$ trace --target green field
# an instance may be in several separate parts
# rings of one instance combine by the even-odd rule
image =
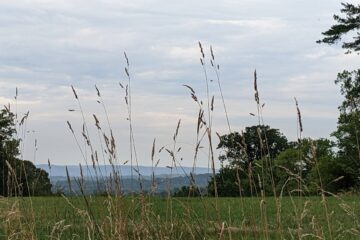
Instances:
[[[319,197],[309,197],[295,198],[285,197],[279,201],[281,213],[278,214],[274,198],[266,198],[265,202],[258,198],[202,198],[191,198],[129,197],[119,198],[97,197],[72,197],[67,199],[62,197],[7,198],[1,199],[1,213],[2,221],[0,239],[136,239],[277,239],[281,238],[290,239],[359,239],[360,226],[358,220],[358,216],[360,212],[360,202],[356,196],[348,196],[340,198],[328,197],[325,202]],[[216,201],[218,201],[218,210],[216,210]]]

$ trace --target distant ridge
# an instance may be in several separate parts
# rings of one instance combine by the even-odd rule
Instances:
[[[157,176],[165,175],[182,176],[190,174],[193,170],[192,167],[178,167],[171,169],[167,167],[155,167],[154,170],[154,174]],[[38,164],[37,167],[42,169],[48,172],[51,177],[66,177],[66,165],[52,165],[50,170],[48,164]],[[112,173],[112,169],[111,165],[100,165],[96,167],[97,175],[108,176]],[[127,176],[128,177],[132,176],[131,166],[122,165],[118,165],[114,167],[120,172],[123,177]],[[69,165],[67,166],[70,177],[80,177],[80,166],[76,165]],[[153,171],[152,167],[148,166],[139,166],[139,171],[142,176],[151,176]],[[82,166],[83,174],[85,176],[95,176],[96,174],[94,168],[91,166]],[[195,175],[211,173],[210,169],[202,167],[197,167],[194,173]],[[138,174],[133,169],[133,175],[135,176]]]

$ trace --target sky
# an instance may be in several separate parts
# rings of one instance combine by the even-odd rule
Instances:
[[[225,0],[221,1],[207,0],[182,1],[156,0],[117,1],[111,0],[32,0],[14,1],[2,0],[0,6],[0,105],[10,104],[20,118],[29,110],[29,116],[19,135],[23,140],[21,145],[22,157],[38,164],[49,161],[53,164],[72,165],[85,162],[80,151],[86,152],[81,133],[83,120],[79,107],[71,89],[72,84],[78,95],[94,147],[101,153],[101,143],[97,134],[92,113],[97,115],[105,131],[107,131],[107,114],[117,142],[118,163],[122,164],[130,159],[129,142],[129,124],[124,91],[119,84],[127,85],[124,50],[128,56],[130,65],[132,104],[132,123],[139,165],[151,165],[151,151],[154,138],[158,150],[163,146],[173,149],[173,136],[179,119],[181,119],[176,148],[183,147],[177,156],[183,166],[192,166],[196,139],[196,125],[198,109],[185,85],[192,86],[199,98],[206,101],[206,82],[200,60],[198,41],[202,43],[205,54],[210,96],[214,95],[214,110],[213,133],[228,134],[227,125],[215,74],[210,64],[210,45],[214,51],[216,61],[220,66],[220,79],[232,131],[240,131],[249,126],[257,124],[257,119],[248,113],[256,113],[253,88],[253,71],[257,70],[261,103],[265,103],[263,114],[265,124],[278,129],[291,140],[297,139],[297,119],[294,97],[298,98],[304,128],[303,137],[328,137],[336,128],[339,106],[342,100],[339,89],[334,83],[337,73],[345,69],[353,70],[358,67],[359,59],[357,55],[345,55],[341,47],[315,44],[323,32],[334,23],[332,16],[341,9],[340,1],[330,0],[275,0]],[[197,166],[209,166],[207,144],[205,140],[197,161]],[[156,152],[155,160],[160,159],[160,166],[171,165],[171,157],[165,152]],[[96,93],[95,84],[100,91],[107,113],[103,110]],[[79,148],[67,124],[67,120],[71,123],[79,142]],[[13,99],[17,88],[18,92],[17,100]],[[219,143],[214,135],[214,144]],[[215,158],[221,153],[217,149]]]

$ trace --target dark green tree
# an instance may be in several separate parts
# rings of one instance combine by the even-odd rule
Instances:
[[[220,142],[217,147],[224,151],[219,157],[221,164],[221,168],[216,176],[217,187],[219,196],[234,196],[256,194],[258,183],[258,176],[262,176],[263,185],[266,192],[271,192],[270,172],[270,167],[274,158],[288,147],[288,142],[285,136],[277,129],[270,128],[269,126],[258,125],[256,126],[246,127],[243,133],[234,132],[220,137]],[[214,184],[212,179],[208,186],[208,192],[210,195],[214,194]]]
[[[346,71],[338,74],[338,77],[335,83],[340,84],[341,92],[345,99],[339,107],[340,115],[338,119],[338,126],[336,131],[332,135],[337,139],[338,155],[338,159],[341,169],[344,174],[344,189],[359,188],[360,184],[359,178],[360,174],[360,69],[352,72]]]
[[[306,172],[303,177],[308,190],[310,194],[318,194],[323,191],[334,193],[341,192],[345,183],[346,185],[346,181],[343,177],[347,174],[341,169],[341,164],[337,157],[335,152],[336,144],[332,141],[328,139],[322,138],[316,140],[306,139],[306,143],[303,146],[303,150],[304,160],[306,164]]]
[[[344,175],[339,170],[339,163],[336,161],[334,149],[335,143],[327,139],[320,138],[322,139],[313,140],[308,138],[296,143],[291,144],[291,147],[280,153],[274,160],[274,168],[273,172],[276,185],[277,194],[281,193],[286,195],[292,191],[300,189],[308,194],[315,194],[322,190],[336,192],[340,189],[337,184],[341,182],[335,180]]]
[[[276,191],[278,195],[283,194],[287,195],[289,192],[294,190],[298,188],[298,178],[301,166],[299,149],[295,148],[288,148],[277,156],[274,161],[274,168],[273,172]]]
[[[0,110],[0,195],[5,196],[21,195],[25,196],[32,195],[47,195],[51,194],[51,186],[47,171],[36,168],[34,164],[28,161],[25,161],[18,159],[19,153],[19,146],[20,140],[15,137],[16,133],[15,122],[15,115],[7,108]]]
[[[360,114],[359,110],[360,98],[360,69],[353,71],[344,71],[337,76],[336,84],[340,85],[341,94],[345,97],[344,101],[339,107],[340,115],[338,119],[338,125],[337,129],[332,135],[337,139],[338,155],[336,160],[338,175],[342,174],[345,178],[336,184],[344,190],[349,190],[354,188],[359,189],[360,185],[359,177],[360,175],[360,149],[359,144]],[[342,48],[346,49],[348,53],[360,51],[360,34],[358,30],[360,29],[360,5],[346,3],[342,3],[343,8],[340,11],[345,14],[344,18],[334,14],[334,18],[337,23],[328,30],[323,32],[324,38],[317,43],[324,43],[332,45],[342,41]],[[347,40],[342,38],[347,35]],[[348,36],[352,34],[353,32],[353,36]]]
[[[244,132],[242,134],[235,132],[221,136],[220,138],[220,142],[217,147],[225,152],[219,158],[222,163],[228,162],[230,165],[234,166],[236,165],[244,167],[248,165],[249,163],[262,158],[268,155],[272,159],[279,153],[284,150],[288,147],[288,142],[286,137],[277,129],[270,128],[269,126],[259,125],[255,125],[257,126],[246,127]]]
[[[0,112],[0,173],[0,195],[7,196],[10,191],[16,184],[15,179],[11,177],[11,169],[9,169],[9,166],[14,166],[16,169],[16,156],[19,155],[19,140],[14,138],[15,133],[16,135],[15,122],[15,118],[14,114],[7,109],[2,109]]]
[[[20,194],[24,196],[43,196],[52,194],[51,189],[52,186],[50,182],[48,173],[44,170],[36,167],[32,162],[25,160],[17,160],[17,181],[20,185],[18,187]]]
[[[343,36],[352,32],[354,35],[351,41],[344,41],[341,46],[348,51],[345,53],[350,53],[354,50],[356,52],[360,50],[360,34],[358,31],[360,28],[360,5],[356,5],[348,3],[341,3],[343,7],[341,10],[342,13],[345,14],[345,18],[335,14],[333,17],[336,22],[337,20],[337,24],[333,25],[330,29],[322,33],[325,37],[317,42],[319,43],[325,43],[331,45],[337,43],[342,40]]]

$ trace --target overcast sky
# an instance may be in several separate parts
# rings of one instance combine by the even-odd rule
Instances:
[[[239,131],[258,122],[249,113],[256,112],[253,91],[253,70],[257,69],[261,102],[266,103],[263,114],[265,123],[280,130],[291,140],[296,139],[297,133],[294,97],[298,99],[303,118],[304,137],[327,137],[336,127],[338,112],[337,107],[342,101],[338,87],[334,83],[337,73],[345,69],[351,70],[358,67],[359,59],[358,55],[346,55],[339,46],[320,45],[315,43],[333,23],[332,15],[339,12],[341,1],[329,0],[271,0],[211,0],[181,1],[157,0],[124,1],[104,0],[28,0],[18,1],[2,0],[0,5],[0,101],[2,105],[10,103],[20,117],[30,110],[23,149],[24,158],[40,163],[46,163],[48,159],[54,164],[77,164],[84,161],[66,122],[71,122],[82,147],[81,128],[82,120],[80,112],[69,112],[68,109],[79,109],[71,90],[72,84],[77,90],[93,140],[94,146],[101,151],[92,116],[96,114],[106,130],[106,117],[97,97],[94,84],[100,89],[117,142],[120,164],[129,159],[129,134],[124,92],[119,83],[126,85],[124,50],[129,57],[132,80],[132,90],[133,124],[139,164],[149,166],[153,138],[157,140],[157,148],[167,144],[172,148],[172,137],[180,118],[182,122],[179,132],[178,146],[183,148],[178,157],[183,159],[183,166],[192,166],[196,134],[197,107],[183,84],[192,86],[200,98],[206,99],[206,88],[204,74],[199,60],[200,54],[197,42],[202,41],[207,61],[209,80],[216,79],[209,65],[209,48],[212,44],[221,74],[221,82],[232,129]],[[227,133],[226,121],[216,81],[210,83],[210,93],[215,96],[215,107],[213,132]],[[171,165],[169,154],[161,153],[156,156],[162,166]],[[207,150],[202,150],[199,156],[198,166],[208,166]],[[16,86],[18,90],[18,101],[14,101]],[[33,145],[37,138],[37,151]]]

